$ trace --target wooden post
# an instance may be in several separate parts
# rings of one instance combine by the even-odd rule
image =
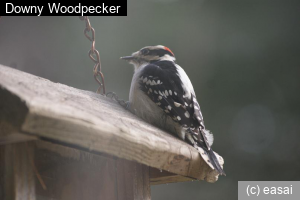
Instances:
[[[33,154],[31,146],[26,143],[20,143],[18,144],[12,144],[4,146],[1,146],[2,151],[0,159],[1,165],[1,171],[4,173],[0,175],[3,176],[0,186],[0,189],[5,191],[1,194],[4,200],[35,200],[35,180],[31,162],[29,161],[33,158]]]

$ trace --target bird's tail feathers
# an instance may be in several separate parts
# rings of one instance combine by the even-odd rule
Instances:
[[[218,155],[216,156],[216,154],[211,148],[208,152],[209,156],[213,166],[214,166],[214,169],[221,175],[222,175],[226,176],[225,171],[224,172],[223,168],[220,163],[222,159],[222,162],[224,162],[222,158]],[[219,157],[220,159],[217,158],[217,156]]]
[[[223,158],[216,153],[210,148],[210,150],[208,150],[204,147],[197,146],[196,148],[197,148],[201,156],[208,165],[213,169],[217,171],[220,175],[224,175],[226,176],[225,172],[222,167],[223,163],[224,163]]]

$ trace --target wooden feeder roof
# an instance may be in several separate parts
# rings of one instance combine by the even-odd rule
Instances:
[[[157,184],[171,182],[187,181],[192,179],[203,180],[210,182],[215,182],[218,178],[217,173],[210,168],[203,160],[196,149],[171,135],[143,121],[123,108],[111,99],[95,93],[78,89],[58,83],[53,82],[15,69],[0,65],[0,144],[37,139],[45,140],[97,154],[98,153],[103,153],[133,161],[155,168],[150,174],[152,184]],[[160,170],[165,170],[161,174]]]

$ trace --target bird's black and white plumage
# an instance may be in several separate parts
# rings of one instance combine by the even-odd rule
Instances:
[[[225,175],[217,157],[211,148],[213,141],[213,136],[205,127],[202,114],[192,85],[190,80],[183,69],[175,63],[175,57],[172,51],[166,47],[160,45],[145,47],[129,56],[121,57],[135,66],[135,71],[131,85],[129,101],[129,109],[134,113],[142,118],[146,121],[169,131],[178,136],[192,145],[197,148],[203,158],[209,166],[220,174]]]

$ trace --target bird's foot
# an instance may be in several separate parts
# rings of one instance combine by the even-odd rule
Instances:
[[[119,98],[115,92],[109,92],[105,95],[108,97],[117,101],[121,106],[127,110],[129,110],[130,106],[130,102],[128,101],[124,101],[123,99],[119,99]]]

